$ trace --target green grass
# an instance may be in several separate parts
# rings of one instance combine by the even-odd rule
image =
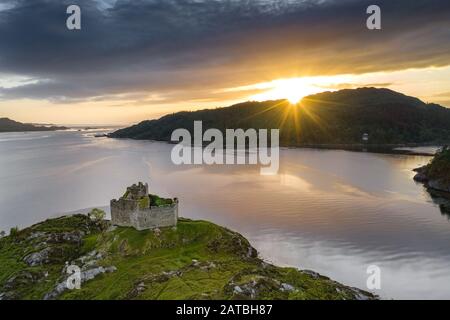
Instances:
[[[152,206],[164,206],[171,205],[173,204],[173,200],[171,199],[160,198],[159,196],[155,195],[150,195],[151,203]]]
[[[0,292],[14,292],[14,298],[23,299],[40,299],[60,282],[64,259],[53,259],[50,263],[35,267],[28,267],[23,261],[23,256],[36,249],[40,239],[30,239],[30,235],[37,231],[51,233],[83,231],[87,232],[80,246],[70,243],[52,243],[67,260],[74,259],[73,255],[81,256],[93,250],[102,254],[102,259],[96,263],[102,266],[114,266],[118,269],[112,273],[105,273],[83,284],[81,290],[66,291],[58,299],[168,299],[172,300],[187,299],[238,299],[242,298],[269,299],[351,299],[356,296],[353,291],[324,277],[317,279],[296,269],[277,267],[264,263],[254,255],[248,255],[252,248],[247,240],[237,233],[205,221],[195,221],[180,219],[176,228],[162,228],[159,234],[152,231],[138,231],[132,228],[117,228],[111,231],[102,232],[87,218],[81,215],[49,220],[19,232],[20,241],[7,237],[0,240]],[[11,277],[34,274],[35,280],[16,280],[14,289],[8,288],[6,284]],[[258,295],[254,296],[234,292],[234,286],[255,287]],[[295,290],[288,292],[279,289],[284,282],[294,286]],[[41,276],[48,272],[47,277]]]

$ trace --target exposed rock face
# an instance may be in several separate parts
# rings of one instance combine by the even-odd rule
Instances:
[[[421,183],[426,183],[429,181],[427,176],[426,174],[426,170],[427,166],[425,166],[418,168],[414,169],[415,173],[416,172],[418,173],[414,176],[414,180]]]
[[[48,247],[38,252],[36,252],[26,256],[24,259],[24,263],[25,262],[30,266],[36,266],[44,264],[49,262],[49,256],[52,250],[52,249]]]
[[[115,272],[118,269],[114,266],[106,267],[96,267],[80,272],[80,284],[84,283],[90,280],[92,280],[100,274],[109,273]],[[52,300],[56,298],[69,289],[67,285],[67,281],[69,276],[68,274],[67,277],[63,279],[60,283],[58,283],[54,290],[44,296],[44,300]]]
[[[309,270],[304,270],[301,272],[310,276],[314,279],[319,279],[321,277],[320,274],[319,274],[316,272]]]
[[[80,231],[76,232],[50,233],[37,232],[30,235],[27,239],[28,241],[37,242],[35,249],[43,248],[40,250],[26,255],[23,260],[30,266],[36,266],[50,263],[53,261],[64,261],[67,256],[66,251],[71,250],[62,244],[73,245],[77,247],[81,246],[82,239],[85,233]]]

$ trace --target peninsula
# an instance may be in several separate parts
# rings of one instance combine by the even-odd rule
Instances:
[[[442,212],[447,215],[450,215],[450,148],[447,145],[437,152],[429,164],[413,170],[418,173],[414,176],[414,180],[420,183],[423,183],[432,198],[439,206]]]
[[[0,118],[0,133],[3,132],[21,132],[44,131],[48,131],[65,130],[69,129],[67,127],[59,126],[40,126],[32,124],[28,124],[15,121],[8,118]]]
[[[102,300],[119,299],[155,300],[236,299],[288,299],[365,300],[378,298],[369,292],[346,286],[312,271],[278,267],[259,258],[258,253],[242,235],[209,222],[178,218],[176,222],[168,223],[167,216],[177,217],[173,200],[139,193],[148,189],[141,184],[130,187],[127,192],[137,192],[132,195],[123,195],[122,201],[145,203],[141,209],[132,206],[115,217],[112,222],[104,220],[104,212],[95,209],[88,215],[79,214],[47,220],[22,230],[13,228],[8,236],[0,237],[0,300],[13,299],[84,299]],[[79,269],[80,289],[71,289],[67,284],[74,275],[69,271]],[[144,220],[148,218],[151,224],[139,225],[142,230],[138,230],[130,222],[134,217]]]
[[[424,183],[427,188],[442,192],[450,197],[450,149],[447,145],[438,151],[430,163],[420,168],[414,169],[417,173],[414,178],[416,181]]]

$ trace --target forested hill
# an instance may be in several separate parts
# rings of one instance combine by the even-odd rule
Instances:
[[[346,144],[361,143],[363,134],[368,133],[370,138],[369,144],[450,142],[450,109],[434,104],[427,104],[418,99],[387,89],[362,88],[322,93],[306,97],[299,105],[292,105],[287,100],[256,102],[246,102],[229,107],[191,112],[181,112],[169,115],[157,120],[145,121],[131,127],[119,130],[110,135],[114,138],[125,138],[169,141],[174,130],[180,128],[185,128],[193,132],[193,121],[202,120],[204,129],[215,128],[222,130],[242,128],[269,129],[280,128],[280,145],[293,146],[307,144]]]
[[[28,124],[22,123],[12,120],[8,118],[0,118],[0,132],[17,132],[40,131],[47,131],[64,130],[68,129],[66,127],[48,126],[37,126],[32,124]]]

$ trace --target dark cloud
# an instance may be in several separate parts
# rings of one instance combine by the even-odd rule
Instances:
[[[4,0],[4,9],[0,8],[0,73],[23,75],[38,80],[31,84],[0,90],[0,97],[4,99],[22,98],[49,99],[68,101],[123,93],[156,92],[169,98],[185,95],[176,93],[181,90],[194,92],[203,97],[207,90],[266,81],[286,76],[346,73],[357,73],[418,67],[450,65],[450,0],[380,0],[376,3],[382,7],[383,31],[368,31],[365,27],[365,8],[374,1],[338,0],[296,0],[107,0]],[[68,31],[65,26],[66,9],[69,4],[78,4],[82,9],[82,31]]]

